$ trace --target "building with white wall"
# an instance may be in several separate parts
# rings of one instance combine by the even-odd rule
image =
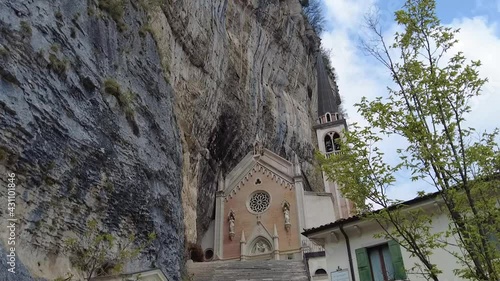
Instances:
[[[401,280],[422,281],[426,280],[422,275],[412,269],[415,264],[421,264],[419,259],[412,256],[395,241],[382,238],[375,238],[379,234],[384,233],[383,229],[376,221],[357,216],[348,217],[322,226],[305,230],[302,234],[325,248],[327,280],[338,281],[382,281]],[[403,203],[406,208],[420,208],[433,214],[432,230],[436,233],[446,230],[450,223],[447,213],[443,208],[437,193],[417,198]],[[465,280],[455,276],[453,270],[461,267],[458,260],[449,252],[459,250],[450,246],[446,249],[434,249],[431,260],[442,272],[439,276],[439,280],[446,281],[458,281]],[[451,245],[457,244],[453,238],[448,238]]]

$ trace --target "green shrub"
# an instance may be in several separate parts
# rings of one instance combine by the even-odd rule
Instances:
[[[87,15],[89,16],[93,16],[95,13],[93,8],[92,7],[88,7],[87,10]]]
[[[43,179],[46,185],[51,186],[55,184],[56,183],[54,179],[49,176],[43,176]]]
[[[99,0],[98,5],[99,8],[109,14],[113,20],[114,20],[117,25],[118,30],[121,32],[125,30],[126,30],[126,26],[124,22],[123,21],[123,17],[125,9],[125,1],[123,0]]]
[[[55,14],[56,19],[60,21],[64,20],[63,19],[63,16],[60,10],[58,10]]]
[[[3,148],[0,147],[0,161],[4,160],[7,156],[7,151]]]
[[[117,99],[119,105],[124,112],[127,120],[133,131],[135,135],[139,135],[139,129],[137,124],[135,120],[133,102],[134,98],[135,100],[135,95],[132,91],[122,92],[119,84],[115,80],[111,79],[106,79],[104,82],[104,89],[105,93],[112,95]]]
[[[122,91],[117,81],[112,79],[106,79],[104,82],[104,89],[106,93],[114,96],[117,100],[120,106],[121,107],[126,111],[131,109],[133,100],[134,100],[135,96],[135,95],[132,91],[122,92]]]
[[[106,79],[104,82],[104,89],[106,93],[114,96],[118,99],[121,93],[121,90],[119,85],[117,81],[113,79]]]
[[[9,52],[6,48],[2,47],[0,47],[0,57],[4,57],[8,55],[9,53]]]
[[[60,60],[55,54],[51,53],[49,56],[49,68],[51,69],[58,74],[62,74],[65,73],[67,66],[67,61],[66,59]]]
[[[111,193],[114,191],[114,187],[113,183],[108,180],[107,180],[104,185],[104,187],[106,191],[106,192]]]
[[[137,246],[137,238],[130,234],[125,244],[118,243],[112,234],[99,231],[96,220],[92,220],[88,222],[85,233],[77,238],[66,239],[65,242],[64,252],[67,254],[72,265],[84,274],[87,281],[94,277],[106,275],[110,273],[122,273],[125,263],[138,256],[142,250],[153,242],[156,238],[156,233],[150,233],[145,243]],[[118,252],[112,252],[112,249],[118,249]]]
[[[58,44],[54,43],[55,44],[52,44],[50,48],[51,50],[52,51],[56,53],[59,51],[59,47]]]
[[[29,23],[25,21],[21,21],[20,23],[21,33],[29,37],[32,35],[32,29]]]
[[[149,33],[153,34],[152,31],[151,26],[148,24],[144,24],[139,31],[139,35],[144,38],[145,36],[146,38],[147,33]]]

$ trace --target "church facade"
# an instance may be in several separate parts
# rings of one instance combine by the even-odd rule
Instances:
[[[341,196],[338,186],[324,177],[324,191],[318,192],[307,190],[298,158],[294,156],[290,161],[263,147],[257,136],[253,150],[248,153],[233,170],[219,180],[218,189],[216,196],[215,216],[201,244],[205,257],[205,261],[220,260],[289,259],[302,259],[306,250],[314,246],[310,240],[301,234],[302,230],[330,223],[350,216],[352,204]],[[342,152],[336,140],[342,137],[342,133],[346,126],[346,122],[338,111],[339,100],[338,95],[331,86],[321,56],[318,56],[316,65],[318,76],[318,120],[314,128],[317,134],[319,150],[326,155]]]

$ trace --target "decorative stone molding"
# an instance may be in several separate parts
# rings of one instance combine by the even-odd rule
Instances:
[[[338,233],[336,233],[333,231],[330,232],[330,237],[332,242],[337,243],[339,242],[339,238],[337,234]]]
[[[362,236],[362,230],[358,225],[354,225],[353,228],[353,229],[359,238],[360,237]]]
[[[261,172],[268,177],[269,177],[277,183],[278,183],[286,188],[293,189],[294,185],[294,184],[281,176],[279,174],[275,173],[269,169],[258,163],[255,165],[255,169],[260,172]]]

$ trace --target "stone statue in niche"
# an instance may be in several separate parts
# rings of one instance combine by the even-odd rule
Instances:
[[[257,135],[256,139],[254,143],[254,154],[255,156],[259,155],[263,155],[264,152],[262,143],[261,142],[258,135]]]
[[[285,228],[288,232],[291,226],[290,217],[290,204],[286,201],[285,200],[282,204],[282,208],[284,216],[285,226]]]
[[[230,210],[228,217],[229,225],[229,237],[231,241],[234,238],[235,234],[235,215],[233,210]]]
[[[284,210],[285,224],[285,225],[290,224],[290,220],[289,211],[290,210],[286,209]]]

